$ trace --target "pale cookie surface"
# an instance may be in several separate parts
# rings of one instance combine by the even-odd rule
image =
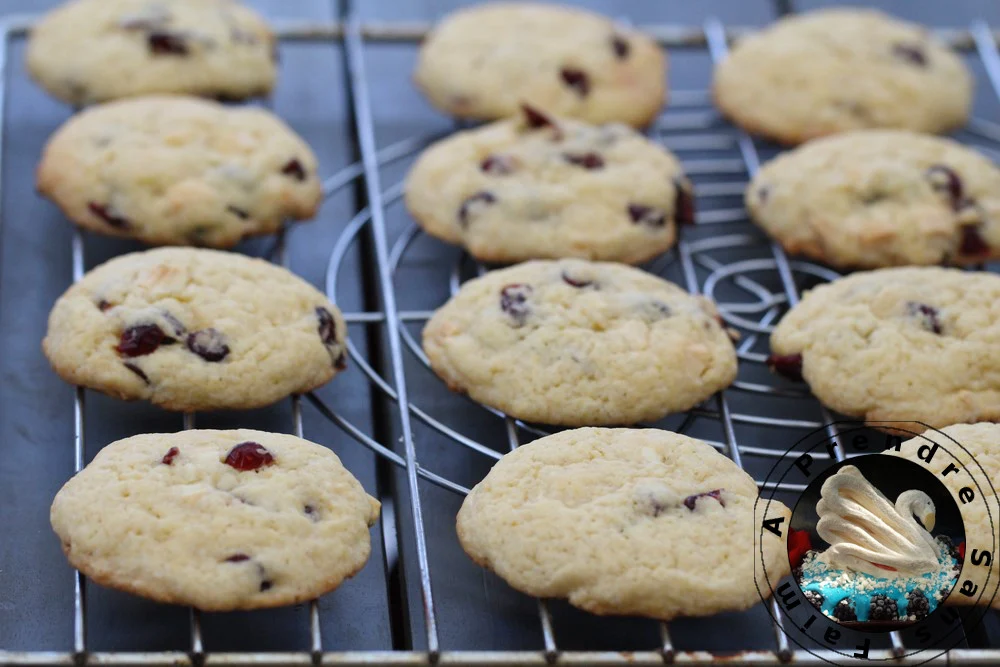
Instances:
[[[179,433],[138,435],[106,445],[86,468],[66,483],[56,496],[49,517],[71,564],[96,582],[166,603],[184,604],[211,611],[264,608],[299,603],[329,592],[364,567],[370,552],[369,528],[379,517],[379,503],[368,495],[332,451],[320,445],[288,435],[249,430],[192,430]]]
[[[528,259],[572,257],[638,263],[662,253],[675,243],[677,223],[694,223],[693,190],[673,155],[623,124],[594,125],[551,117],[529,107],[519,117],[460,133],[433,145],[422,154],[406,179],[406,201],[409,211],[427,232],[446,241],[463,245],[472,255],[484,261],[510,263]]]
[[[304,141],[268,110],[250,107],[234,108],[210,101],[178,96],[154,96],[124,100],[90,108],[71,118],[48,142],[37,175],[39,192],[53,200],[72,221],[84,228],[104,234],[138,239],[147,243],[230,247],[245,237],[276,232],[286,218],[308,218],[314,216],[322,197],[316,158]]]
[[[966,560],[956,587],[947,598],[947,604],[989,604],[1000,609],[1000,596],[995,597],[1000,576],[1000,565],[997,560],[1000,507],[996,493],[996,486],[1000,481],[1000,425],[992,423],[950,425],[938,431],[925,430],[921,436],[902,442],[898,451],[890,449],[885,453],[908,459],[932,471],[951,492],[960,510],[964,526]],[[971,562],[973,548],[978,552],[988,551],[993,554],[992,563],[988,565],[976,554],[977,565]],[[976,595],[970,596],[960,593],[961,586],[967,579],[976,586]],[[962,502],[959,494],[964,486],[973,491],[974,497],[970,502]],[[942,473],[952,463],[956,468],[947,474]],[[932,454],[930,448],[936,443],[940,447]]]
[[[777,501],[757,505],[758,486],[746,472],[706,443],[670,431],[584,428],[544,437],[505,455],[467,497],[457,517],[457,531],[463,548],[475,562],[490,569],[519,591],[543,598],[567,598],[572,605],[596,614],[644,616],[667,620],[680,616],[700,616],[748,608],[761,601],[755,579],[759,580],[762,592],[790,571],[784,540],[760,528],[763,518],[789,520],[789,510]],[[761,551],[768,579],[761,577]]]
[[[304,393],[327,382],[346,362],[346,326],[338,310],[315,288],[282,268],[265,261],[215,250],[166,248],[120,256],[92,270],[58,299],[50,314],[43,350],[62,379],[127,400],[144,399],[171,410],[186,411],[253,408],[268,405],[294,393]]]
[[[716,70],[713,86],[714,99],[724,114],[748,131],[786,143],[798,143],[827,134],[862,128],[899,128],[921,132],[942,133],[962,125],[967,121],[972,95],[972,78],[959,56],[934,39],[922,26],[901,21],[870,9],[828,9],[782,19],[773,26],[739,42]]]
[[[826,405],[846,415],[871,421],[918,420],[937,428],[956,423],[1000,420],[1000,275],[934,267],[893,268],[857,273],[811,290],[778,324],[770,340],[776,369],[793,376],[798,365],[812,392]]]
[[[568,426],[633,424],[689,409],[733,382],[738,367],[733,344],[719,322],[714,304],[708,299],[692,296],[675,285],[643,271],[625,265],[577,260],[547,261],[538,260],[491,272],[468,283],[430,319],[423,333],[423,347],[435,372],[454,390],[468,393],[471,398],[522,420]]]
[[[457,11],[445,18],[428,36],[420,51],[414,80],[437,108],[460,117],[490,120],[514,115],[523,102],[550,112],[596,123],[617,121],[640,127],[649,124],[658,113],[666,98],[666,58],[657,44],[647,36],[615,23],[603,16],[575,8],[536,3],[493,2]]]
[[[861,130],[815,140],[769,162],[758,172],[746,191],[746,205],[753,219],[790,252],[800,253],[840,268],[875,268],[894,265],[969,264],[1000,256],[1000,169],[982,155],[950,139],[893,130]]]
[[[275,40],[264,19],[248,8],[232,0],[72,0],[43,17],[32,30],[26,56],[28,69],[35,80],[53,96],[77,106],[125,97],[155,93],[181,93],[240,100],[269,93],[276,77]]]

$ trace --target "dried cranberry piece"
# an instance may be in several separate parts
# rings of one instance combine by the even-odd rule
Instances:
[[[533,291],[532,286],[525,284],[509,284],[501,289],[500,298],[500,306],[501,310],[509,315],[520,325],[522,325],[530,310],[527,301]]]
[[[314,513],[315,509],[312,505],[306,504],[303,509],[305,514],[310,515]]]
[[[515,170],[514,160],[508,156],[500,155],[489,155],[480,162],[480,169],[485,173],[493,175],[507,175],[511,173]]]
[[[167,337],[159,326],[155,324],[144,324],[127,328],[121,334],[119,344],[116,349],[121,354],[128,357],[144,356],[152,353],[161,345],[176,342],[171,338]]]
[[[149,378],[141,368],[134,364],[129,362],[125,362],[124,365],[126,368],[141,378],[147,385],[150,384]]]
[[[120,229],[127,229],[130,225],[129,221],[125,218],[111,213],[109,206],[96,203],[97,202],[88,202],[88,210],[93,214],[111,226]]]
[[[293,158],[286,163],[281,169],[281,173],[294,178],[299,181],[306,181],[306,173],[304,168],[300,161],[296,158]]]
[[[470,208],[480,202],[484,204],[490,205],[496,202],[496,197],[491,192],[485,191],[480,191],[467,198],[461,205],[458,212],[458,217],[460,224],[463,228],[467,227],[469,223]]]
[[[225,561],[226,562],[232,563],[243,562],[251,559],[247,554],[242,553],[236,553],[226,558]]]
[[[187,41],[183,36],[165,31],[159,30],[155,30],[148,33],[147,37],[148,47],[151,53],[158,55],[174,55],[185,56],[189,53]]]
[[[927,304],[916,302],[907,302],[907,308],[908,314],[912,317],[918,318],[924,328],[936,334],[942,334],[942,328],[938,318],[939,310]]]
[[[255,470],[274,463],[274,457],[266,448],[259,444],[254,442],[248,441],[236,445],[228,453],[224,463],[238,470],[243,471]]]
[[[561,275],[563,281],[572,286],[578,288],[584,288],[595,284],[595,281],[583,279],[584,280],[575,279],[570,276],[564,271]]]
[[[775,372],[788,378],[794,380],[802,380],[802,354],[783,355],[771,354],[766,361],[768,367]]]
[[[346,355],[343,351],[338,356],[333,362],[334,368],[341,371],[347,369],[347,362]]]
[[[560,70],[560,75],[564,83],[575,91],[581,97],[585,97],[589,94],[590,86],[589,78],[587,74],[581,70],[573,68],[564,68]]]
[[[336,327],[335,320],[331,313],[325,307],[316,307],[315,312],[319,322],[318,331],[322,341],[326,345],[332,345],[337,343]]]
[[[555,121],[549,116],[543,112],[533,107],[522,103],[521,108],[523,113],[528,127],[535,129],[546,127],[557,127]]]
[[[207,328],[189,334],[186,341],[188,349],[208,362],[220,362],[230,353],[230,349],[226,343],[226,336],[214,328]]]
[[[591,152],[579,154],[573,154],[567,153],[563,154],[563,158],[570,163],[584,168],[588,170],[594,170],[603,168],[605,164],[604,160],[598,153]]]
[[[113,307],[113,304],[104,299],[100,299],[97,303],[99,310],[103,312],[108,310]]]
[[[166,453],[161,460],[161,463],[167,465],[172,465],[173,461],[179,453],[179,449],[175,446],[169,449]]]
[[[921,45],[898,43],[893,45],[892,50],[893,55],[907,61],[911,64],[921,67],[926,67],[927,63],[927,57]]]
[[[695,213],[694,198],[691,191],[689,182],[686,179],[674,178],[675,196],[674,209],[675,215],[675,219],[678,224],[687,224],[691,225],[695,224]]]
[[[617,58],[623,60],[627,58],[630,52],[630,44],[625,38],[619,35],[613,35],[611,39],[612,48]]]
[[[247,220],[250,216],[249,212],[243,209],[230,205],[226,210],[239,218],[243,220]]]
[[[699,498],[706,497],[712,498],[718,501],[721,506],[725,507],[725,503],[721,497],[722,488],[689,496],[684,499],[683,503],[688,509],[693,511],[695,509],[696,503]]]
[[[635,204],[629,204],[627,208],[629,216],[634,223],[641,224],[645,224],[654,227],[662,227],[665,223],[665,213],[661,210],[650,206]]]
[[[960,252],[965,255],[975,256],[988,254],[990,250],[989,246],[980,234],[978,225],[969,225],[961,227],[961,233]]]
[[[936,164],[927,169],[926,174],[927,178],[931,181],[932,188],[936,191],[948,193],[952,208],[957,211],[964,207],[968,203],[963,194],[963,182],[956,172],[949,167],[941,164]]]
[[[264,592],[272,588],[273,584],[270,580],[262,580],[260,586],[260,592]]]

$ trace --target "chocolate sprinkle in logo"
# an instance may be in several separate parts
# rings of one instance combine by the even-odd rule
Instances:
[[[844,665],[909,658],[910,664],[920,664],[938,657],[964,640],[964,630],[980,624],[1000,588],[1000,577],[994,563],[1000,549],[1000,503],[987,473],[959,441],[920,422],[837,422],[810,433],[787,450],[768,474],[754,512],[759,521],[755,538],[755,580],[759,592],[771,614],[794,643],[831,664]],[[763,539],[785,539],[789,556],[788,566],[779,568],[763,560]],[[772,499],[795,508],[790,519],[772,509]],[[804,489],[797,498],[788,489]]]

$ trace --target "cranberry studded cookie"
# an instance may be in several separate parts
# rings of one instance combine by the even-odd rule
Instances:
[[[1000,420],[1000,275],[934,267],[890,268],[855,274],[815,288],[779,322],[770,339],[773,354],[769,362],[779,373],[804,378],[817,398],[835,411],[870,422],[919,420],[936,429],[956,423]]]
[[[146,243],[230,247],[245,237],[276,232],[286,218],[304,219],[313,217],[322,199],[315,156],[306,143],[270,111],[254,107],[232,108],[215,102],[182,96],[153,96],[113,102],[88,109],[70,119],[49,140],[37,173],[38,191],[54,201],[70,219],[83,228],[106,235],[135,238]]]
[[[976,563],[967,561],[959,579],[960,585],[967,580],[971,581],[984,596],[960,594],[958,587],[947,599],[947,603],[960,605],[981,604],[1000,608],[1000,595],[994,597],[1000,575],[1000,564],[995,556],[997,552],[997,538],[996,523],[1000,508],[995,490],[1000,481],[1000,424],[991,423],[954,424],[938,431],[926,430],[921,437],[913,438],[901,443],[898,450],[892,449],[886,450],[886,454],[903,457],[933,471],[957,499],[964,486],[974,490],[973,501],[959,503],[966,541],[965,552],[971,556],[972,549],[991,552],[994,556],[991,562],[984,561],[977,553]],[[929,464],[919,456],[921,448],[935,444],[941,445]],[[949,463],[953,463],[957,469],[942,475]],[[987,483],[993,484],[994,489],[988,489]],[[926,458],[929,449],[921,452]]]
[[[51,311],[43,349],[54,369],[64,380],[126,400],[145,399],[170,410],[187,411],[254,408],[269,405],[291,394],[305,393],[327,382],[346,364],[346,327],[338,310],[323,294],[285,269],[262,260],[214,250],[165,248],[119,256],[92,270],[63,294]]]
[[[944,133],[966,123],[972,98],[972,78],[959,56],[934,39],[922,26],[898,20],[877,11],[862,9],[827,9],[784,18],[771,27],[740,41],[716,70],[713,86],[714,101],[724,114],[746,130],[787,144],[800,143],[812,138],[848,130],[870,128],[898,128],[921,132]]]
[[[747,189],[745,200],[753,220],[792,253],[800,253],[840,268],[875,268],[894,265],[971,264],[1000,256],[1000,170],[988,159],[953,140],[898,130],[858,130],[812,141],[771,161],[760,170]]]
[[[276,76],[276,42],[268,26],[259,15],[234,0],[72,0],[43,17],[32,30],[27,50],[27,67],[33,78],[53,96],[77,106],[125,97],[155,93],[181,93],[237,100],[269,94]]]
[[[662,253],[675,243],[677,224],[694,224],[693,190],[675,156],[627,126],[616,124],[596,126],[573,120],[558,119],[526,106],[518,117],[457,134],[430,147],[419,158],[406,180],[405,193],[408,210],[428,233],[449,242],[463,245],[472,255],[483,261],[510,263],[531,259],[572,257],[638,263]]]
[[[431,33],[422,46],[413,79],[436,107],[457,117],[492,120],[514,115],[523,102],[557,114],[579,118],[594,123],[617,121],[642,128],[656,117],[666,98],[666,58],[659,46],[649,37],[592,12],[568,7],[537,3],[494,2],[459,10],[445,18]]]
[[[567,598],[570,604],[595,614],[643,616],[666,620],[681,616],[701,616],[749,608],[760,601],[755,575],[762,561],[768,578],[756,577],[763,591],[790,571],[784,540],[760,529],[763,519],[790,519],[789,510],[777,500],[754,507],[759,495],[755,481],[734,463],[702,441],[664,430],[583,428],[554,434],[525,445],[504,456],[466,498],[457,516],[457,532],[463,548],[476,563],[495,572],[517,590],[543,598]]]
[[[454,391],[467,392],[471,398],[521,420],[566,426],[635,424],[691,408],[733,382],[737,371],[737,355],[710,299],[691,296],[677,286],[649,273],[620,264],[587,262],[582,260],[537,261],[495,271],[469,282],[431,318],[423,332],[423,347],[433,369]]]
[[[293,436],[250,430],[192,430],[179,433],[137,435],[105,446],[85,469],[68,481],[56,496],[51,508],[51,523],[71,564],[98,583],[166,603],[184,604],[208,611],[246,610],[296,604],[330,592],[362,568],[370,555],[370,528],[379,517],[379,503],[368,495],[335,454],[327,448]]]

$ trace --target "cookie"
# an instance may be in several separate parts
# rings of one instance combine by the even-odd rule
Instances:
[[[663,430],[583,428],[555,434],[529,443],[504,456],[466,498],[457,516],[457,531],[462,547],[476,563],[492,570],[519,591],[542,598],[567,598],[570,604],[595,614],[643,616],[667,620],[680,616],[700,616],[745,609],[761,601],[755,578],[767,592],[766,580],[759,576],[762,553],[769,581],[775,582],[790,571],[784,541],[764,530],[762,539],[757,537],[763,518],[789,520],[790,511],[778,501],[758,503],[757,485],[747,473],[703,441]]]
[[[656,43],[647,36],[600,15],[576,8],[537,3],[493,2],[456,11],[442,20],[424,41],[413,78],[434,106],[457,117],[489,120],[515,115],[523,102],[551,112],[595,123],[617,121],[640,127],[649,124],[658,114],[666,98],[666,56]]]
[[[215,250],[167,248],[123,255],[90,271],[59,298],[51,311],[43,349],[54,369],[65,381],[127,400],[144,399],[170,410],[189,411],[262,408],[292,394],[301,394],[322,385],[346,366],[346,326],[340,313],[323,294],[282,267],[257,259]]]
[[[827,9],[784,18],[769,28],[740,41],[716,69],[713,84],[714,101],[724,115],[748,131],[788,144],[800,143],[816,137],[851,130],[869,128],[894,128],[941,134],[965,124],[972,100],[972,78],[960,57],[932,37],[922,26],[899,20],[877,11],[864,9]]]
[[[876,268],[895,265],[972,264],[1000,256],[1000,207],[1000,170],[990,160],[953,140],[898,130],[859,130],[812,141],[765,164],[747,188],[745,202],[753,220],[792,253],[802,254],[840,268]]]
[[[963,486],[973,489],[978,500],[966,503],[958,502],[964,527],[966,545],[965,552],[971,556],[972,549],[991,551],[994,557],[988,564],[977,559],[979,567],[969,562],[962,572],[958,582],[970,580],[977,585],[977,593],[985,591],[984,597],[978,601],[1000,608],[1000,596],[994,597],[1000,575],[1000,568],[995,557],[997,549],[996,524],[1000,509],[994,488],[976,488],[988,482],[996,486],[1000,477],[1000,425],[992,423],[958,424],[946,427],[939,432],[927,430],[921,436],[904,441],[899,448],[886,450],[887,455],[901,456],[933,471],[956,499]],[[972,597],[962,594],[957,588],[947,599],[947,604],[969,605],[976,604],[978,595]],[[925,457],[936,442],[941,448],[933,456],[930,464],[920,457],[922,448],[928,447],[921,453]],[[940,474],[951,462],[959,469],[948,474]]]
[[[55,202],[72,221],[84,228],[101,234],[134,238],[150,244],[173,244],[230,247],[245,237],[276,232],[286,218],[312,218],[323,200],[316,159],[307,144],[270,111],[253,107],[228,107],[216,102],[181,96],[152,96],[119,101],[93,107],[71,118],[49,139],[37,175],[38,191]]]
[[[276,41],[268,26],[257,13],[232,0],[72,0],[45,15],[32,29],[26,55],[27,67],[34,80],[56,98],[77,106],[126,97],[156,93],[181,93],[238,100],[270,93],[276,77]]]
[[[296,604],[329,592],[364,567],[370,552],[369,528],[379,517],[379,502],[370,497],[330,449],[293,436],[250,430],[191,430],[178,433],[137,435],[105,446],[85,469],[69,480],[57,494],[51,508],[51,523],[71,564],[95,582],[165,603],[190,605],[206,611],[245,610]]]
[[[623,124],[592,125],[550,116],[527,106],[518,117],[453,135],[430,147],[420,156],[405,182],[405,200],[410,213],[430,235],[465,247],[474,257],[487,262],[513,263],[529,259],[575,257],[633,263],[644,262],[674,245],[677,224],[694,223],[693,189],[675,156]]]
[[[566,426],[631,424],[656,420],[671,413],[687,410],[732,383],[737,373],[736,353],[711,300],[692,296],[673,284],[627,265],[569,260],[553,261],[536,260],[493,272],[464,284],[458,293],[434,314],[423,331],[423,348],[434,371],[455,391],[466,392],[473,399],[521,420]]]
[[[817,398],[829,407],[848,416],[864,418],[867,422],[917,420],[937,429],[955,423],[1000,420],[1000,275],[934,267],[907,267],[857,273],[811,290],[779,323],[771,337],[771,367],[789,376],[801,375]]]

